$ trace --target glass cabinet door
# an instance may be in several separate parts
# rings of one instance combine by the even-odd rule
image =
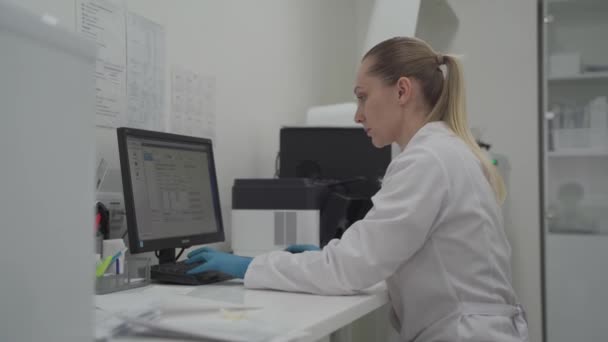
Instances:
[[[608,0],[543,0],[543,24],[542,22],[543,104],[544,220],[543,234],[544,242],[545,310],[546,342],[595,341],[608,341]]]

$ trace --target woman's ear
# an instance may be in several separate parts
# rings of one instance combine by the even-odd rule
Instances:
[[[408,102],[412,95],[412,84],[411,80],[407,77],[400,77],[397,81],[396,88],[397,86],[398,100],[399,104],[404,105]]]

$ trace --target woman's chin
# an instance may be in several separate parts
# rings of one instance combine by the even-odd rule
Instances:
[[[372,137],[371,141],[374,147],[378,148],[382,148],[390,144],[385,142],[384,142],[376,138]]]

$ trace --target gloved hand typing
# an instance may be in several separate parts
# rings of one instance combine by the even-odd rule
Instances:
[[[284,250],[291,253],[301,253],[307,251],[318,251],[322,250],[318,247],[314,245],[308,244],[298,244],[294,245],[290,245]]]
[[[203,247],[188,253],[188,259],[184,262],[187,264],[204,261],[205,263],[192,269],[187,272],[189,274],[195,274],[210,271],[218,271],[232,276],[236,278],[244,278],[247,269],[253,258],[240,256],[218,251],[207,247]]]

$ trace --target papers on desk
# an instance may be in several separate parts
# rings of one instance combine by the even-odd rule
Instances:
[[[255,312],[263,309],[258,307],[248,307],[188,296],[182,294],[160,291],[153,286],[137,293],[117,294],[106,296],[96,296],[96,341],[106,341],[115,337],[130,336],[150,336],[168,338],[185,339],[195,341],[271,341],[275,342],[284,341],[296,341],[305,335],[301,334],[289,336],[272,325],[255,316]]]

